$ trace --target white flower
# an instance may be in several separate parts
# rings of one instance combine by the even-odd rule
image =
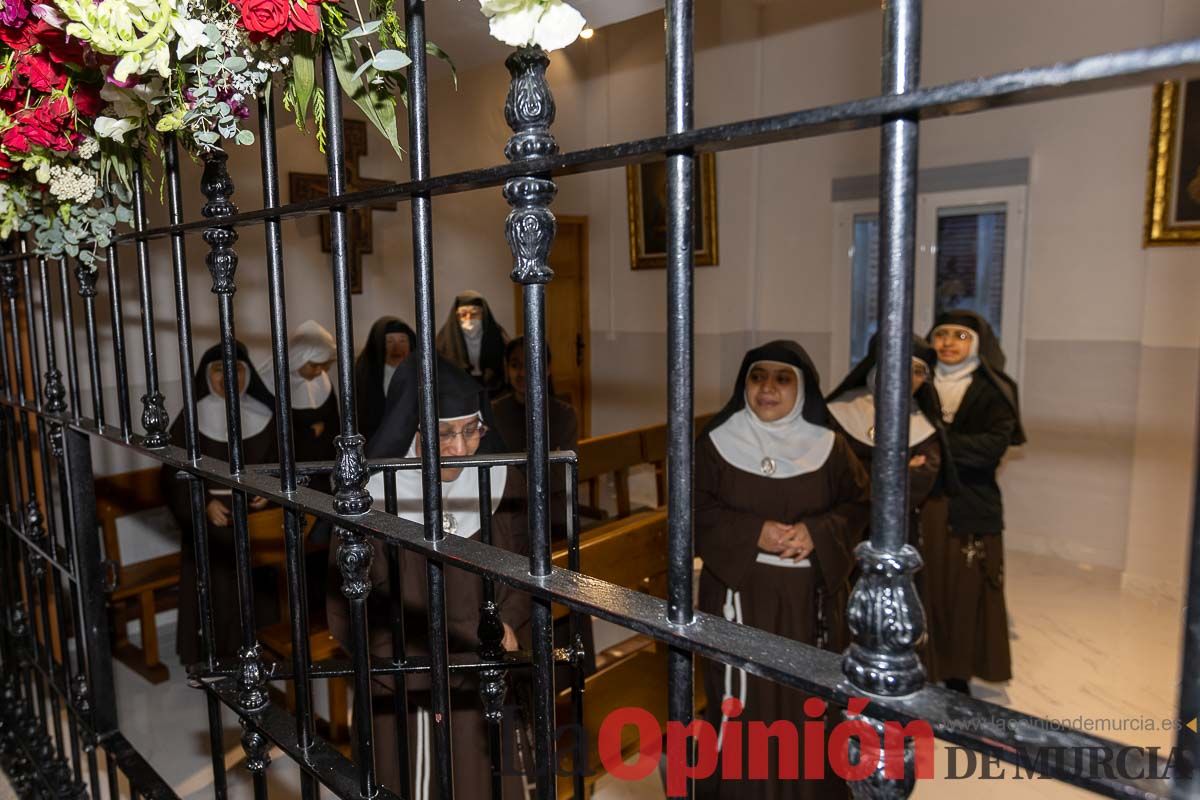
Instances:
[[[564,48],[576,40],[586,25],[586,20],[579,11],[572,6],[559,0],[550,0],[537,26],[534,43],[546,51]]]
[[[489,30],[493,37],[513,47],[536,45],[547,51],[563,48],[575,41],[586,25],[586,21],[576,8],[560,0],[480,0],[481,10],[489,19]]]
[[[540,4],[536,4],[494,14],[490,19],[489,30],[493,37],[510,46],[519,47],[532,43],[538,23],[544,11]]]
[[[192,19],[175,19],[173,24],[177,37],[176,51],[179,58],[183,59],[197,48],[208,44],[207,38],[204,33],[205,24],[202,20]]]
[[[496,14],[508,12],[519,8],[527,4],[527,0],[480,0],[481,11],[485,16],[490,17]]]
[[[130,117],[119,119],[102,116],[95,119],[94,126],[97,136],[105,138],[110,138],[118,142],[124,143],[124,136],[141,125],[140,119]]]
[[[91,158],[99,152],[99,144],[96,139],[87,136],[78,146],[76,152],[79,158],[86,160]]]

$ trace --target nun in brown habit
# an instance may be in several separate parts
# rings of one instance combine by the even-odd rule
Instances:
[[[397,687],[391,678],[374,678],[375,763],[379,782],[402,797],[426,798],[436,791],[429,675],[412,673],[406,677],[410,785],[403,785],[391,696]],[[463,371],[441,358],[438,365],[439,440],[442,457],[503,451],[487,422],[491,415],[483,387]],[[450,676],[451,712],[456,797],[472,798],[490,797],[491,764],[477,676],[457,671]],[[370,458],[420,457],[417,358],[412,358],[400,366],[393,378],[383,422],[367,449]],[[523,478],[515,469],[496,467],[490,470],[492,545],[525,555],[528,551]],[[445,571],[449,653],[477,653],[483,585],[479,575],[448,567]],[[444,529],[448,536],[479,537],[481,520],[478,470],[446,468],[441,470]],[[403,595],[406,656],[428,656],[428,602],[425,558],[401,551],[400,584]],[[372,539],[374,550],[370,573],[372,588],[367,600],[371,654],[390,659],[393,653],[387,561],[381,541]],[[495,594],[504,631],[503,647],[511,652],[526,640],[530,609],[529,597],[496,581]],[[401,470],[396,475],[398,516],[424,525],[421,470]],[[327,605],[331,633],[349,650],[348,605],[340,590],[334,542]],[[367,485],[379,509],[383,509],[384,477],[378,472]],[[522,779],[517,775],[505,777],[504,797],[519,798]]]
[[[503,328],[496,321],[485,298],[477,292],[469,290],[457,295],[451,313],[437,335],[436,346],[439,355],[453,363],[479,380],[494,399],[505,389],[505,347],[509,337]]]
[[[854,547],[860,540],[869,518],[868,477],[844,437],[827,427],[827,411],[816,370],[806,351],[793,341],[774,341],[746,353],[730,401],[703,431],[695,452],[695,545],[704,565],[699,590],[700,610],[803,642],[840,652],[848,641],[845,617]],[[742,722],[787,720],[794,723],[805,719],[803,693],[717,663],[704,663],[704,682],[707,700],[705,717],[720,734],[723,724],[722,699],[733,697],[743,702]],[[723,765],[698,786],[698,798],[847,798],[846,785],[827,768],[825,780],[784,780],[775,773],[778,758],[773,740],[768,780],[723,780]]]
[[[210,597],[213,620],[213,653],[221,659],[235,656],[242,642],[234,542],[231,491],[206,482],[204,497],[209,559]],[[182,532],[177,647],[183,665],[195,664],[205,658],[201,646],[190,481],[179,479],[178,470],[164,465],[161,472],[162,489],[168,505]],[[236,342],[236,358],[243,460],[248,465],[278,461],[274,409],[275,400],[253,367],[244,344]],[[228,460],[228,440],[221,347],[218,343],[203,353],[194,378],[199,451],[204,457]],[[254,569],[253,574],[256,621],[262,627],[278,620],[277,585],[273,568]],[[170,429],[172,445],[185,446],[184,417],[179,415]],[[249,512],[267,507],[265,499],[250,497]]]
[[[1004,373],[1005,358],[990,324],[974,311],[957,310],[940,314],[929,337],[938,353],[933,382],[941,403],[951,457],[958,475],[960,490],[952,496],[936,489],[921,518],[930,632],[938,662],[936,670],[949,687],[966,693],[971,676],[998,683],[1012,678],[1007,615],[1004,593],[1003,506],[996,474],[1007,448],[1024,443],[1016,382]]]
[[[926,340],[914,335],[912,339],[912,402],[909,419],[909,490],[910,510],[909,543],[920,549],[920,515],[935,488],[942,496],[957,491],[957,478],[953,463],[946,455],[949,449],[940,403],[932,382],[932,372],[937,362],[936,353]],[[856,365],[827,399],[832,425],[842,434],[870,477],[875,438],[875,409],[874,394],[877,373],[878,335],[872,337],[867,356]],[[920,650],[928,681],[940,680],[937,673],[938,661],[932,651],[933,638],[928,633]],[[928,616],[930,603],[925,579],[926,571],[922,569],[915,577],[915,584]]]

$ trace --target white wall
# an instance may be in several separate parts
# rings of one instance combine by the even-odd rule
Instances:
[[[1151,91],[1150,87],[936,121],[921,126],[923,168],[1018,157],[1031,159],[1025,309],[1025,420],[1032,440],[1005,468],[1010,545],[1125,569],[1130,583],[1171,593],[1179,585],[1189,497],[1200,323],[1193,312],[1200,289],[1193,248],[1143,250],[1140,243]],[[812,350],[829,386],[840,377],[828,362],[834,315],[850,313],[830,303],[834,263],[831,181],[878,170],[878,133],[866,131],[719,154],[720,266],[696,270],[697,410],[719,407],[746,346],[772,336],[796,338]],[[701,126],[878,94],[881,29],[877,0],[813,4],[702,0],[698,3],[695,116]],[[1189,0],[926,0],[922,79],[928,85],[1200,34],[1200,9]],[[595,434],[663,419],[665,407],[665,273],[629,270],[624,170],[564,178],[553,210],[590,218],[590,306]],[[657,134],[663,130],[662,16],[657,12],[601,30],[595,38],[554,56],[549,76],[559,108],[554,133],[565,151]],[[511,330],[514,319],[502,222],[508,210],[497,188],[434,200],[434,254],[439,318],[454,292],[473,287],[492,297],[498,318]],[[430,96],[434,174],[500,163],[508,131],[501,115],[508,74],[497,64],[462,73],[456,91],[443,71]],[[405,204],[395,213],[375,213],[375,254],[365,258],[365,293],[354,300],[356,340],[381,313],[413,319],[409,213]],[[316,224],[307,220],[284,223],[290,325],[310,317],[332,325],[328,257],[319,253]],[[259,358],[266,358],[268,338],[261,231],[242,229],[237,329]],[[192,238],[189,259],[198,346],[215,340],[216,312],[203,264],[204,244]],[[174,381],[174,309],[167,292],[168,251],[156,247],[157,313],[164,380]],[[320,171],[324,162],[311,140],[288,127],[280,132],[282,171]],[[408,169],[374,133],[363,174],[402,181]],[[244,208],[260,203],[256,156],[237,151],[230,160]],[[128,314],[135,294],[132,252],[122,254]],[[134,335],[130,355],[137,374],[141,355]],[[193,191],[187,199],[193,216],[201,198]],[[196,171],[190,168],[184,186],[196,187]]]

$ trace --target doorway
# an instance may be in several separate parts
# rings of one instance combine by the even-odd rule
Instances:
[[[557,231],[549,258],[549,263],[555,274],[546,288],[546,338],[551,358],[549,370],[555,395],[574,407],[579,421],[579,439],[590,437],[590,338],[588,284],[588,220],[586,216],[564,216],[557,217]],[[514,285],[515,317],[518,331],[524,328],[522,288]]]

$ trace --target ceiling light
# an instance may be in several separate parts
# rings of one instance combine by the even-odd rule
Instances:
[[[586,40],[590,40],[595,34],[595,30],[590,27],[585,27],[580,33],[580,38]]]

